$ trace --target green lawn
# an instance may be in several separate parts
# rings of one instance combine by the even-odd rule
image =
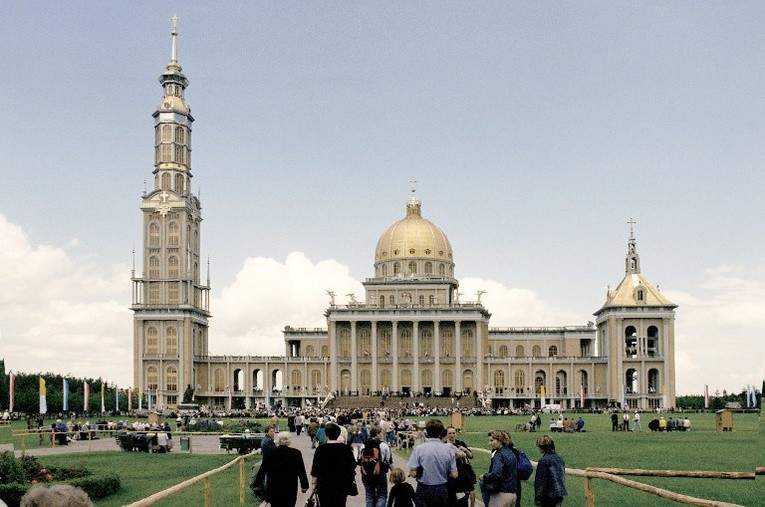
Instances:
[[[765,433],[758,426],[758,415],[734,415],[735,432],[723,433],[714,430],[714,414],[691,414],[692,430],[686,433],[652,433],[646,429],[651,416],[643,415],[644,432],[610,432],[609,416],[585,414],[586,432],[579,434],[554,434],[556,446],[569,468],[608,467],[689,470],[753,471],[756,465],[764,466]],[[57,466],[79,464],[95,471],[100,469],[116,471],[122,479],[123,492],[96,503],[98,507],[123,505],[139,499],[229,462],[235,457],[227,455],[194,455],[175,453],[164,455],[116,452],[91,453],[40,457],[39,461],[44,465]],[[636,477],[632,479],[683,494],[750,506],[765,505],[765,477],[744,481],[739,480]],[[540,456],[534,445],[535,437],[546,432],[532,433],[515,432],[516,424],[527,421],[526,416],[466,417],[466,428],[461,437],[472,447],[488,448],[486,432],[492,429],[504,429],[510,432],[515,443],[534,461]],[[602,480],[595,480],[596,505],[600,506],[666,506],[679,504]],[[212,478],[211,485],[213,506],[238,506],[238,466]],[[201,505],[204,489],[201,483],[155,505],[168,507],[180,505]],[[565,505],[584,506],[583,479],[569,476],[567,482],[569,494]],[[488,469],[489,455],[477,452],[473,464],[478,475]],[[524,483],[522,506],[533,506],[533,479]],[[18,439],[11,438],[11,429],[3,426],[0,430],[0,442],[13,442],[19,448]],[[247,505],[253,505],[254,497],[247,491]],[[14,425],[14,430],[23,430],[23,425]],[[248,481],[252,461],[247,464]],[[542,420],[548,424],[549,416]]]

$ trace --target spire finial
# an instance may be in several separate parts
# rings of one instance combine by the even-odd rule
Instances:
[[[170,19],[173,25],[173,29],[171,33],[172,37],[171,55],[170,64],[173,65],[177,65],[177,37],[178,33],[177,28],[177,22],[181,19],[174,13]]]
[[[417,180],[412,179],[414,180],[410,180],[411,188],[411,195],[407,203],[407,216],[421,216],[420,207],[421,209],[421,202],[417,199],[416,194],[416,188]]]
[[[628,222],[627,222],[630,226],[630,237],[633,238],[634,238],[634,229],[633,227],[637,222],[632,219],[634,218],[630,218]]]
[[[636,250],[636,240],[634,234],[634,226],[637,222],[630,218],[627,223],[630,225],[630,236],[628,242],[628,250],[625,262],[625,274],[640,274],[640,260]]]

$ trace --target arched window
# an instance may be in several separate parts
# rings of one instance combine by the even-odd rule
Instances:
[[[293,389],[298,388],[302,386],[302,373],[301,371],[297,369],[293,369],[291,372],[291,377],[290,384]]]
[[[660,379],[659,370],[651,368],[648,372],[648,384],[649,394],[658,394],[660,391]]]
[[[417,270],[416,262],[412,261],[411,260],[408,264],[408,269],[410,274],[414,274],[418,271]]]
[[[371,342],[370,331],[366,329],[360,330],[359,348],[358,352],[359,356],[371,356]]]
[[[452,331],[448,330],[442,331],[442,355],[446,357],[450,357],[454,356],[454,339]]]
[[[150,354],[158,354],[158,332],[157,328],[153,327],[149,327],[147,330],[146,348],[146,352]]]
[[[379,345],[379,349],[378,353],[382,356],[391,356],[391,336],[389,331],[383,330],[380,334]]]
[[[401,330],[400,349],[400,354],[403,356],[411,356],[412,351],[411,350],[411,332],[408,330]]]
[[[553,345],[548,348],[548,357],[556,357],[558,353],[557,346]]]
[[[313,369],[312,371],[311,369],[311,388],[320,388],[322,385],[322,377],[321,370],[317,369]]]
[[[176,279],[180,277],[179,268],[179,261],[178,257],[174,256],[170,256],[168,259],[168,278],[172,279]]]
[[[307,345],[305,349],[305,356],[308,357],[314,357],[314,346],[310,345]]]
[[[160,261],[158,256],[151,256],[149,259],[149,279],[158,279],[160,276]]]
[[[174,221],[169,223],[168,228],[168,235],[169,233],[168,241],[168,245],[172,247],[176,247],[180,245],[180,225]]]
[[[421,342],[421,347],[420,354],[427,357],[432,355],[432,334],[428,329],[422,333]]]
[[[168,302],[172,304],[177,304],[179,300],[179,287],[177,281],[172,283],[168,284]]]
[[[568,396],[568,385],[567,374],[564,370],[560,370],[556,373],[555,382],[555,392],[557,397]]]
[[[585,395],[587,395],[589,390],[588,373],[588,372],[584,370],[580,370],[579,373],[580,381],[580,385],[583,390]]]
[[[166,336],[166,353],[169,355],[176,355],[178,351],[178,340],[177,329],[174,327],[168,327],[165,332]]]
[[[424,369],[421,374],[422,382],[422,388],[433,388],[433,375],[432,370],[428,369]]]
[[[349,357],[351,354],[351,347],[350,332],[346,329],[340,330],[339,343],[339,356],[344,357]]]
[[[474,356],[474,352],[473,333],[471,330],[464,330],[462,333],[462,354],[469,357]]]
[[[172,126],[170,125],[163,125],[162,128],[162,141],[164,142],[168,142],[172,141]]]
[[[169,173],[167,172],[163,172],[161,178],[161,188],[164,190],[169,190],[171,186],[171,178]]]
[[[541,351],[541,347],[538,345],[534,345],[532,348],[532,356],[535,357],[540,357],[542,356]]]
[[[175,180],[175,188],[177,192],[183,195],[185,192],[184,176],[181,174],[177,174]]]
[[[637,353],[637,332],[635,326],[627,326],[625,330],[624,335],[625,355],[628,357],[636,357]]]
[[[166,385],[165,389],[169,391],[178,391],[178,376],[177,369],[173,366],[169,366],[166,371],[165,385]]]
[[[446,369],[442,371],[442,385],[444,389],[449,388],[449,389],[453,388],[453,373],[451,369]]]
[[[361,370],[360,374],[361,394],[364,395],[369,395],[371,388],[371,371],[365,368]]]
[[[400,264],[397,262],[396,261],[393,265],[393,275],[395,276],[399,274],[400,274]]]
[[[186,140],[185,131],[183,127],[181,126],[176,126],[175,131],[175,142],[179,144],[185,144]]]
[[[419,295],[418,300],[418,302],[421,307],[425,306],[425,296],[423,295]]]
[[[500,370],[496,370],[493,375],[494,385],[495,388],[504,388],[505,384],[505,375],[504,371]]]
[[[463,373],[463,391],[470,392],[474,390],[473,381],[473,374],[472,370],[465,370]]]
[[[546,386],[546,373],[542,370],[538,370],[535,374],[535,395],[540,395],[542,386]]]
[[[525,357],[525,351],[523,346],[521,345],[517,345],[515,351],[515,357],[517,358],[521,358]]]
[[[153,366],[149,366],[147,369],[147,385],[146,383],[148,389],[153,390],[157,389],[158,385],[158,372],[157,368]]]
[[[381,386],[384,388],[390,389],[391,383],[391,374],[390,370],[384,369],[380,371],[380,376]]]
[[[424,266],[424,271],[426,275],[428,275],[432,274],[433,270],[433,267],[431,262],[426,262]]]
[[[213,390],[216,392],[223,392],[225,387],[224,373],[222,368],[215,368],[213,376]]]
[[[438,267],[439,275],[444,276],[445,274],[445,265],[443,264],[439,264],[439,269]]]
[[[514,386],[516,390],[520,389],[523,390],[526,384],[525,379],[525,372],[522,370],[516,370],[514,376]]]
[[[631,368],[626,371],[625,378],[625,382],[627,394],[631,394],[638,393],[638,378],[637,371]]]
[[[328,345],[323,345],[321,349],[321,351],[322,357],[326,358],[329,357]]]
[[[160,226],[156,223],[151,223],[149,226],[149,247],[160,247]]]
[[[405,370],[401,370],[401,384],[402,388],[407,387],[411,388],[412,382],[411,371],[407,369],[403,369]]]
[[[501,345],[499,348],[499,357],[502,358],[507,358],[508,356],[508,347],[505,345]]]
[[[385,306],[385,297],[384,295],[380,295],[379,298],[379,306],[380,308],[384,308]]]
[[[387,276],[388,274],[387,264],[383,264],[382,267],[382,276]]]
[[[429,305],[432,306],[435,304],[435,296],[433,295],[429,295]]]
[[[647,330],[647,350],[646,352],[648,356],[653,357],[659,355],[659,331],[658,327],[654,326],[649,326]]]

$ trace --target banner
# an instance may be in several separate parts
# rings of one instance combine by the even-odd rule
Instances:
[[[139,386],[138,393],[138,409],[141,410],[142,410],[142,404],[143,392],[142,387]]]
[[[101,381],[101,413],[105,413],[106,412],[105,408],[105,404],[104,393],[105,385],[103,381]]]
[[[84,401],[83,406],[83,411],[85,412],[89,412],[90,400],[90,387],[88,383],[84,381],[84,395],[83,397]]]
[[[152,395],[151,390],[147,390],[147,407],[149,411],[151,411],[153,407],[152,400]]]
[[[585,392],[584,385],[582,384],[580,384],[580,400],[581,408],[584,408],[585,404]]]
[[[709,409],[710,402],[709,393],[709,386],[705,384],[704,389],[704,407],[705,409]]]
[[[545,401],[546,395],[546,390],[544,385],[540,385],[540,408],[544,406],[546,403],[546,399]]]
[[[119,400],[119,388],[115,387],[115,408],[116,412],[119,412],[120,411]]]
[[[232,408],[232,392],[230,386],[226,386],[227,388],[228,395],[227,404],[227,411],[230,412],[231,412]]]
[[[127,411],[130,412],[132,411],[132,400],[133,392],[132,388],[128,388],[128,394],[127,407]]]
[[[627,388],[626,384],[622,384],[621,387],[621,406],[622,410],[626,410],[627,406],[627,397],[626,399],[627,392]]]
[[[9,386],[9,412],[13,413],[14,409],[15,395],[15,374],[11,372],[9,375],[10,379]]]
[[[68,381],[67,379],[63,379],[63,411],[65,412],[69,410],[69,386]]]
[[[43,414],[47,413],[46,384],[44,379],[41,376],[39,379],[39,414]]]

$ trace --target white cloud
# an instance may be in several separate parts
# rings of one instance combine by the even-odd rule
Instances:
[[[66,250],[47,245],[33,245],[20,227],[9,222],[5,216],[0,215],[0,279],[4,280],[5,288],[0,294],[0,345],[6,368],[30,373],[41,372],[70,373],[77,376],[100,377],[128,386],[132,378],[131,343],[132,331],[128,307],[130,291],[128,266],[114,266],[109,270],[103,270],[88,260],[72,258]]]

